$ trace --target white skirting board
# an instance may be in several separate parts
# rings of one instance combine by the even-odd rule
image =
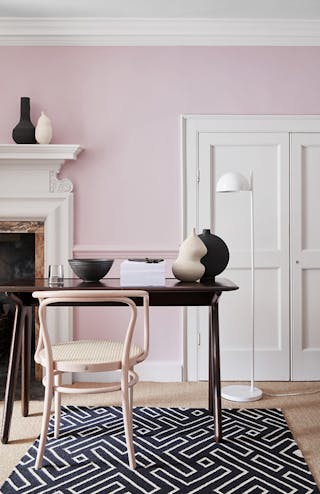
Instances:
[[[150,362],[144,362],[137,365],[135,369],[139,377],[139,381],[175,382],[182,382],[182,364],[177,362],[155,361]],[[85,373],[73,373],[73,382],[111,382],[119,380],[119,372],[115,371],[115,372]]]

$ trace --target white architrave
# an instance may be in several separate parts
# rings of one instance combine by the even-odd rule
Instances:
[[[35,220],[44,222],[44,272],[47,272],[49,264],[62,263],[65,269],[66,277],[70,273],[68,265],[68,258],[72,257],[73,247],[73,197],[71,180],[60,180],[56,177],[66,160],[75,160],[82,148],[77,145],[0,145],[0,221],[28,221]],[[59,311],[51,311],[52,323],[56,329],[55,338],[61,342],[72,335],[72,309],[61,307]]]
[[[293,380],[319,380],[320,342],[319,322],[320,314],[319,293],[320,271],[320,237],[319,220],[320,200],[319,191],[320,169],[320,131],[311,133],[296,133],[291,136],[291,157],[292,161],[291,176],[291,277],[292,293],[291,297],[292,317],[292,370]]]
[[[291,340],[291,354],[288,350],[286,360],[291,359],[291,379],[315,379],[320,377],[317,364],[319,341],[316,330],[316,309],[307,314],[306,295],[302,301],[302,288],[308,288],[308,307],[318,307],[315,296],[319,269],[318,252],[315,254],[317,235],[317,208],[314,207],[318,180],[317,155],[320,139],[320,116],[273,116],[263,115],[255,116],[233,115],[184,115],[182,119],[183,210],[184,214],[183,222],[184,226],[183,239],[194,226],[199,230],[213,218],[210,212],[208,197],[214,197],[214,181],[210,175],[210,167],[221,154],[213,154],[210,135],[221,144],[224,137],[230,136],[230,142],[237,146],[236,140],[246,133],[263,137],[263,133],[268,133],[275,138],[275,143],[279,149],[278,156],[280,160],[277,173],[270,168],[278,188],[270,191],[270,200],[265,201],[265,207],[281,205],[278,211],[278,226],[282,225],[284,230],[277,229],[278,240],[283,239],[279,244],[279,249],[269,253],[270,262],[264,254],[261,240],[258,258],[260,269],[278,271],[279,277],[273,276],[279,287],[273,289],[274,293],[289,291],[288,277],[286,273],[290,267],[288,250],[283,247],[286,232],[291,219],[291,238],[292,246],[291,275],[294,280],[291,309],[287,302],[279,306],[279,320],[283,319],[283,329],[287,318],[287,342]],[[186,328],[186,334],[188,361],[188,379],[197,381],[199,367],[203,357],[197,348],[196,334],[202,321],[202,314],[188,317]],[[301,208],[299,192],[302,182],[299,178],[299,166],[306,164],[306,155],[308,160],[308,185],[310,192],[304,194],[304,208],[315,209],[312,218],[304,212],[304,238],[299,230]],[[290,217],[288,195],[289,177],[281,174],[289,159],[294,177],[291,193],[291,202],[295,207]],[[245,270],[245,249],[234,254],[233,262],[236,273],[242,263]],[[223,166],[234,166],[240,160],[226,157]],[[302,139],[312,140],[312,147],[301,146]],[[296,136],[300,141],[295,140],[297,151],[293,146],[289,136]],[[290,155],[286,152],[285,135],[290,143]],[[268,163],[262,162],[256,165],[267,167]],[[245,348],[239,348],[238,353],[244,353]],[[301,285],[302,272],[305,286]],[[280,146],[281,134],[285,138]],[[307,370],[306,362],[309,357],[309,366]],[[286,274],[284,278],[280,278],[280,273]],[[241,163],[245,170],[248,164]],[[305,242],[313,243],[311,248]],[[305,150],[305,156],[301,153],[301,149]],[[283,343],[279,341],[279,351]],[[245,286],[245,281],[242,285],[242,293]],[[204,194],[208,200],[203,201]],[[287,215],[286,223],[283,219]]]

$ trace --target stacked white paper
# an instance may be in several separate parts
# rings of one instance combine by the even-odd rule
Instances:
[[[121,286],[158,286],[165,285],[165,271],[166,273],[165,261],[161,261],[156,263],[152,263],[143,261],[132,261],[126,260],[121,263],[120,268],[120,282]]]

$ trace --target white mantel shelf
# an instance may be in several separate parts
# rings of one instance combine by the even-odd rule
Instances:
[[[68,160],[75,160],[82,149],[80,145],[72,144],[0,144],[0,162],[17,161],[27,161],[32,160],[33,162],[46,160],[51,161],[58,160],[61,162]]]
[[[82,150],[82,146],[75,144],[50,144],[46,145],[34,144],[0,144],[0,195],[10,192],[21,194],[21,192],[42,193],[70,193],[73,189],[73,183],[67,178],[59,179],[58,176],[60,169],[65,162],[71,160],[76,160],[79,154]]]

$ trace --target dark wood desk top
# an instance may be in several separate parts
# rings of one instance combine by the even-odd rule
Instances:
[[[7,292],[20,294],[21,298],[29,299],[32,292],[36,290],[56,290],[93,289],[97,290],[108,289],[112,290],[125,289],[143,289],[149,292],[150,298],[150,305],[169,306],[194,306],[201,305],[206,306],[211,304],[213,296],[222,292],[237,290],[239,287],[229,280],[222,278],[216,278],[215,282],[180,282],[174,278],[167,278],[164,286],[143,286],[125,287],[121,286],[119,278],[105,278],[98,282],[83,282],[77,278],[65,278],[63,284],[58,286],[49,286],[48,279],[42,278],[27,280],[19,280],[12,282],[4,281],[0,282],[0,292]]]

